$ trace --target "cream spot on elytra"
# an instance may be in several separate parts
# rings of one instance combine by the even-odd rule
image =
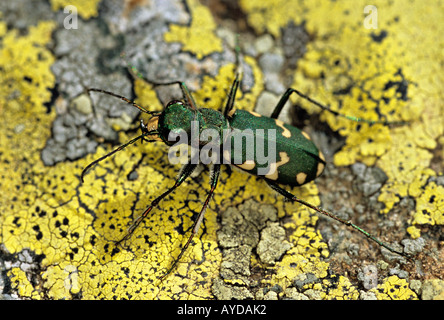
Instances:
[[[244,163],[237,165],[239,168],[246,170],[251,170],[255,168],[255,162],[252,160],[246,160]]]
[[[303,172],[301,172],[296,175],[296,180],[299,185],[301,185],[305,183],[307,176],[307,174]]]
[[[282,135],[287,138],[290,138],[291,137],[291,133],[286,127],[285,129],[284,123],[283,121],[276,119],[275,118],[276,125],[282,128],[283,130]]]
[[[290,160],[287,153],[285,152],[280,152],[279,155],[281,160],[280,161],[276,163],[272,163],[269,165],[270,169],[268,173],[264,175],[266,176],[265,177],[271,180],[277,180],[278,178],[278,167],[283,165],[289,162]]]

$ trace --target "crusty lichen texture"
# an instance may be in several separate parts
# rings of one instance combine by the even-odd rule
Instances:
[[[92,17],[96,17],[98,14],[98,5],[101,0],[50,0],[51,6],[54,11],[61,10],[61,9],[66,10],[65,13],[67,12],[71,14],[73,13],[73,8],[83,19],[88,19]]]
[[[375,285],[366,292],[353,274],[332,268],[330,247],[317,227],[319,217],[306,207],[285,201],[270,190],[262,180],[235,170],[231,172],[224,170],[200,230],[175,270],[161,283],[158,279],[172,263],[187,239],[209,189],[209,170],[204,170],[199,177],[187,180],[177,191],[164,199],[119,250],[115,250],[114,241],[121,239],[131,223],[155,198],[174,184],[180,165],[169,164],[167,147],[161,143],[135,143],[92,168],[81,183],[80,173],[89,163],[116,148],[102,139],[95,153],[78,160],[62,162],[50,167],[43,164],[40,153],[53,133],[50,128],[57,116],[55,108],[51,93],[58,82],[50,68],[56,59],[51,50],[54,29],[63,27],[55,21],[41,21],[22,32],[7,26],[0,16],[0,187],[0,244],[5,257],[10,294],[21,299],[244,299],[362,299],[368,297],[380,299],[419,299],[421,291],[410,283],[417,276],[413,267],[402,270],[406,262],[393,268],[391,275],[377,277]],[[321,113],[320,119],[345,139],[345,144],[334,156],[332,166],[348,166],[359,162],[380,168],[388,177],[377,199],[383,205],[380,213],[390,215],[403,199],[414,199],[413,206],[400,223],[407,231],[406,237],[415,239],[426,236],[428,230],[444,224],[443,146],[444,124],[443,82],[444,10],[442,2],[429,6],[419,1],[376,1],[372,4],[378,10],[377,28],[367,28],[377,20],[368,20],[367,1],[258,1],[240,0],[239,6],[249,27],[258,35],[269,34],[278,44],[285,26],[302,24],[311,38],[294,71],[286,72],[291,86],[345,114],[368,119],[405,122],[394,126],[349,121],[320,110],[295,96],[290,99],[310,114]],[[187,0],[190,22],[182,25],[170,24],[162,39],[167,43],[181,46],[182,53],[200,59],[211,56],[218,57],[227,47],[213,12],[198,0]],[[235,72],[232,61],[221,64],[216,76],[203,75],[201,88],[192,93],[200,106],[220,108],[224,103]],[[249,90],[238,95],[237,108],[253,110],[264,88],[265,75],[256,56],[250,51],[241,57],[252,81]],[[82,19],[100,19],[99,1],[52,1],[52,10],[61,12],[66,5],[75,5]],[[152,110],[161,110],[162,106],[152,85],[133,78],[136,101]],[[321,204],[316,181],[290,191],[316,206]],[[431,259],[441,259],[436,239],[427,238]],[[119,129],[119,141],[123,143],[135,137],[136,131]],[[384,270],[384,262],[371,260],[362,262]],[[243,234],[235,231],[233,225],[247,231]],[[256,211],[263,220],[254,223]],[[148,1],[138,4],[149,7],[152,3]],[[116,99],[125,109],[131,107]]]
[[[190,26],[186,26],[172,25],[169,30],[164,36],[165,41],[170,42],[182,42],[184,51],[193,53],[199,59],[211,53],[223,51],[222,40],[215,35],[215,32],[217,25],[213,19],[210,10],[206,7],[198,4],[199,0],[190,0],[189,4],[193,18]]]

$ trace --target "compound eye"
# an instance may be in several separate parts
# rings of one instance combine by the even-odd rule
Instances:
[[[177,104],[181,105],[185,104],[181,101],[179,100],[174,100],[170,101],[167,105],[168,108],[169,106]]]

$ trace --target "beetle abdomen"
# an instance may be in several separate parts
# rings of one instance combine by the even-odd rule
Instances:
[[[295,186],[304,184],[314,179],[321,174],[325,166],[324,157],[314,144],[306,133],[293,126],[286,124],[279,120],[262,116],[256,113],[242,110],[236,110],[230,114],[229,122],[233,130],[232,135],[230,153],[231,164],[254,175],[262,176],[266,179],[277,183]]]

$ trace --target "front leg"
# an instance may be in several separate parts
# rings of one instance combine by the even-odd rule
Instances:
[[[115,243],[116,246],[120,245],[123,242],[129,239],[135,230],[140,224],[148,215],[152,210],[153,208],[157,206],[159,202],[182,184],[193,172],[197,165],[195,164],[186,164],[182,169],[174,185],[157,198],[153,200],[149,207],[143,212],[143,214],[136,219],[129,228],[125,236],[120,240]]]

